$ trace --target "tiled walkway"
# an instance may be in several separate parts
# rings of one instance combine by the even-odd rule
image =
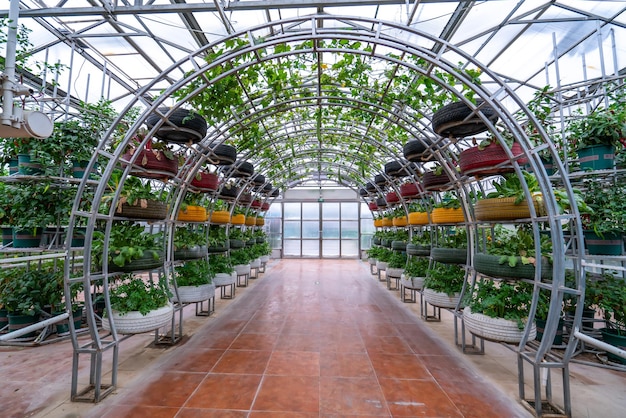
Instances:
[[[200,329],[183,345],[165,354],[150,371],[118,394],[111,395],[89,412],[90,417],[344,417],[370,416],[457,417],[515,417],[528,415],[516,401],[503,395],[498,389],[473,372],[457,351],[450,350],[410,311],[368,273],[365,264],[353,261],[325,260],[284,260],[277,263],[249,290],[240,295],[216,319]]]

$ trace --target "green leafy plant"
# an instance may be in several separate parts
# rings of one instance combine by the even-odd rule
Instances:
[[[615,272],[611,271],[605,271],[600,278],[591,285],[595,296],[594,304],[599,308],[605,320],[607,327],[615,329],[619,335],[626,335],[626,280]]]
[[[458,197],[455,193],[451,192],[445,192],[441,197],[440,201],[434,204],[434,208],[458,209],[462,206]]]
[[[125,275],[110,291],[110,300],[112,309],[123,315],[129,312],[137,311],[144,315],[149,312],[168,305],[171,294],[165,283],[165,281],[162,277],[156,282],[146,282],[139,277],[131,275]]]
[[[111,262],[121,268],[132,261],[143,257],[145,252],[150,254],[155,260],[159,258],[163,245],[161,233],[153,234],[149,233],[142,225],[129,221],[120,221],[113,224],[111,230],[109,240],[109,251],[107,262]],[[102,256],[104,244],[104,233],[101,231],[94,231],[94,238],[92,242],[92,255],[95,265],[101,266],[103,261]]]
[[[493,318],[503,318],[509,320],[517,321],[519,329],[523,329],[528,316],[530,304],[532,297],[533,285],[525,282],[517,282],[513,283],[505,282],[497,282],[485,279],[486,280],[478,280],[475,287],[472,292],[465,295],[465,304],[470,307],[472,313],[480,313]]]
[[[454,264],[435,263],[435,265],[428,270],[424,283],[425,287],[436,292],[445,293],[451,296],[457,293],[461,292],[465,278],[465,271],[461,266]]]
[[[209,257],[209,264],[210,268],[214,275],[220,273],[230,274],[234,271],[233,264],[231,260],[230,256],[225,255],[221,254],[211,254]]]
[[[0,269],[0,306],[4,306],[9,312],[28,315],[34,315],[43,312],[44,308],[50,306],[54,312],[62,305],[64,292],[63,279],[63,272],[51,263],[44,263],[36,268],[20,267]]]
[[[487,244],[486,249],[488,254],[500,256],[499,264],[507,264],[511,267],[515,267],[521,260],[522,264],[536,264],[534,239],[531,228],[521,225],[514,229],[507,228],[499,225],[494,229],[494,233],[487,238]],[[540,234],[540,244],[541,254],[550,261],[552,257],[552,241],[548,235]]]
[[[453,228],[445,229],[437,231],[438,238],[437,239],[437,247],[444,248],[467,248],[467,232],[466,228],[462,227],[455,227]]]
[[[174,231],[173,243],[175,250],[186,249],[192,248],[196,246],[202,246],[207,245],[207,235],[205,231],[199,228],[177,227]]]
[[[425,277],[427,274],[430,262],[429,258],[421,257],[413,257],[408,260],[404,272],[404,274],[409,277]]]
[[[587,205],[590,209],[582,218],[584,228],[592,230],[601,237],[605,234],[613,233],[626,234],[626,190],[621,183],[603,183],[593,179],[585,179],[583,197]]]
[[[229,238],[226,232],[226,228],[218,225],[212,225],[209,227],[208,238],[208,246],[225,246],[225,243]]]
[[[186,262],[182,265],[175,267],[174,274],[178,286],[198,286],[210,284],[214,275],[214,273],[210,267],[208,260],[202,259],[195,260],[191,260]]]
[[[251,258],[252,255],[248,248],[243,248],[239,249],[230,251],[230,258],[233,265],[244,265],[249,263],[253,258]]]
[[[404,268],[406,264],[407,260],[407,257],[405,253],[398,251],[392,251],[392,252],[388,259],[388,267],[395,268]]]

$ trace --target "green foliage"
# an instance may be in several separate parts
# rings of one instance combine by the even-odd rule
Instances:
[[[515,283],[503,282],[496,282],[486,279],[477,281],[473,292],[465,294],[466,307],[468,305],[473,313],[480,313],[493,318],[503,318],[509,320],[517,321],[519,329],[523,329],[525,325],[525,320],[528,316],[533,289],[533,284],[520,281]]]
[[[144,226],[135,223],[131,221],[120,221],[113,224],[111,230],[108,243],[109,247],[108,262],[111,262],[120,267],[122,267],[132,261],[143,257],[145,252],[149,252],[153,256],[155,260],[159,258],[159,250],[163,249],[162,233],[152,234],[147,231]],[[94,238],[92,242],[92,255],[95,265],[102,266],[102,257],[104,246],[104,233],[101,231],[94,231]]]
[[[431,244],[431,236],[430,231],[426,230],[424,231],[414,231],[413,235],[410,242],[415,245],[430,246]]]
[[[216,225],[212,225],[209,227],[208,240],[208,246],[224,246],[227,239],[229,238],[226,232],[226,228],[222,226]]]
[[[51,306],[54,311],[61,306],[63,298],[63,274],[62,267],[56,267],[51,263],[46,263],[38,266],[7,268],[0,269],[0,306],[4,306],[9,312],[31,315],[40,313],[47,306]]]
[[[11,220],[11,224],[15,226],[36,231],[46,226],[62,224],[66,222],[70,214],[75,192],[71,189],[60,187],[53,184],[52,181],[43,179],[38,181],[16,184],[10,184],[5,187],[5,197],[10,203],[10,207],[9,216]]]
[[[387,261],[388,263],[388,267],[395,268],[404,268],[406,264],[407,260],[407,256],[404,252],[396,251],[392,251],[392,252]]]
[[[202,246],[207,245],[207,237],[206,233],[203,229],[199,228],[187,227],[177,227],[174,231],[173,243],[175,250],[188,249],[197,246]]]
[[[175,273],[174,275],[178,286],[199,286],[211,283],[212,278],[214,277],[214,273],[210,267],[208,260],[204,259],[199,259],[195,260],[191,260],[186,262],[182,265],[175,267]]]
[[[461,266],[454,264],[435,263],[435,265],[427,271],[427,275],[424,282],[425,287],[434,291],[444,293],[451,295],[461,292],[463,284],[465,281],[465,271]]]
[[[126,275],[117,285],[110,290],[110,300],[112,309],[122,314],[134,311],[139,311],[143,316],[149,312],[167,305],[171,295],[162,277],[157,283],[151,282],[144,282],[140,277],[136,277],[132,275]]]
[[[121,188],[119,199],[117,203],[117,211],[121,211],[121,205],[125,203],[132,206],[145,205],[147,200],[152,200],[163,201],[168,197],[167,190],[162,189],[158,192],[154,190],[151,182],[134,176],[128,176],[124,179],[122,170],[113,170],[107,186],[108,191],[101,201],[104,203],[103,208],[108,208],[107,204],[113,201],[116,192]]]
[[[595,296],[594,302],[602,313],[608,327],[617,329],[620,335],[626,335],[626,280],[615,272],[607,271],[598,280],[591,282],[587,282],[592,291]]]
[[[429,258],[423,257],[411,257],[408,261],[404,272],[406,276],[411,277],[425,277],[427,274],[430,262]]]
[[[441,197],[440,201],[433,205],[436,208],[457,209],[461,207],[461,203],[456,192],[445,192]]]
[[[230,274],[234,271],[232,262],[230,257],[226,255],[220,254],[209,254],[209,262],[210,268],[214,275],[218,273],[223,273]]]
[[[243,248],[239,249],[230,251],[230,258],[233,265],[244,265],[248,263],[253,260],[252,255],[248,248]]]
[[[589,213],[582,217],[584,228],[592,230],[597,234],[601,236],[608,233],[626,233],[626,190],[620,182],[612,183],[603,183],[593,179],[584,179],[585,188],[583,194],[584,200],[590,209]]]
[[[508,263],[510,267],[515,267],[520,260],[524,264],[536,264],[534,239],[531,228],[527,226],[521,225],[514,229],[506,228],[499,224],[494,230],[494,234],[487,238],[487,251],[488,254],[501,256],[499,262],[502,264]],[[552,244],[551,238],[547,235],[539,234],[541,255],[551,260]]]
[[[437,247],[444,248],[467,248],[468,243],[467,234],[467,229],[464,227],[453,227],[446,229],[441,229],[437,231]]]

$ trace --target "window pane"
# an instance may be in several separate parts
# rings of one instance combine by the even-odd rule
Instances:
[[[299,219],[301,218],[300,209],[300,203],[284,203],[284,219]]]
[[[283,234],[286,239],[293,238],[300,238],[300,222],[298,221],[285,221],[284,224],[284,234]]]
[[[368,205],[362,202],[360,210],[361,212],[361,218],[364,219],[372,219],[372,213],[369,209]]]
[[[314,220],[318,220],[319,218],[319,203],[303,203],[302,206],[302,219]]]
[[[364,250],[370,249],[372,245],[371,243],[372,239],[372,235],[362,235],[361,238],[361,248]]]
[[[302,256],[315,257],[319,257],[319,240],[303,240],[302,243]]]
[[[323,253],[322,256],[327,257],[338,257],[339,255],[339,240],[323,240],[322,243],[322,248]]]
[[[355,202],[342,202],[341,205],[341,215],[342,219],[347,219],[354,220],[358,219],[359,213],[359,204]]]
[[[319,238],[319,221],[303,221],[302,224],[302,232],[303,238]]]
[[[358,256],[358,240],[341,240],[341,256],[350,257],[354,257]]]
[[[269,224],[268,228],[271,234],[277,234],[281,233],[281,228],[282,222],[281,224],[281,219],[274,219],[276,218],[268,219],[266,217],[266,226],[268,222]]]
[[[322,232],[323,230],[322,237],[325,238],[339,238],[339,222],[337,221],[323,221],[322,226]]]
[[[361,222],[361,234],[374,234],[375,230],[375,226],[374,228],[372,217],[368,219],[362,219]]]
[[[339,219],[339,203],[324,203],[322,204],[323,214],[323,218],[324,220],[333,219]]]
[[[301,240],[285,240],[284,243],[284,247],[283,251],[285,256],[301,256],[300,247]]]
[[[269,212],[268,210],[266,217],[273,218],[281,218],[282,216],[282,207],[280,203],[275,203],[270,206]]]
[[[341,238],[346,238],[357,239],[358,237],[358,221],[354,220],[356,221],[342,221],[341,224]]]

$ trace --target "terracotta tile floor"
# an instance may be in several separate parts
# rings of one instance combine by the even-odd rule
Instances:
[[[370,275],[365,264],[354,260],[283,260],[275,263],[269,271],[240,292],[211,318],[190,317],[192,336],[181,344],[158,351],[149,350],[150,336],[137,336],[123,342],[121,349],[120,377],[123,381],[117,391],[95,406],[68,402],[70,368],[68,344],[58,344],[32,349],[0,349],[0,372],[5,385],[0,387],[0,417],[32,416],[37,409],[42,417],[316,417],[530,417],[518,401],[478,373],[459,350],[437,336],[414,312],[416,305],[401,304],[397,292],[392,292]],[[65,377],[51,386],[46,377],[60,373]],[[32,362],[22,363],[23,353],[31,351],[36,354]],[[134,372],[131,366],[143,361],[148,364]],[[62,404],[57,409],[51,408],[50,404]]]

